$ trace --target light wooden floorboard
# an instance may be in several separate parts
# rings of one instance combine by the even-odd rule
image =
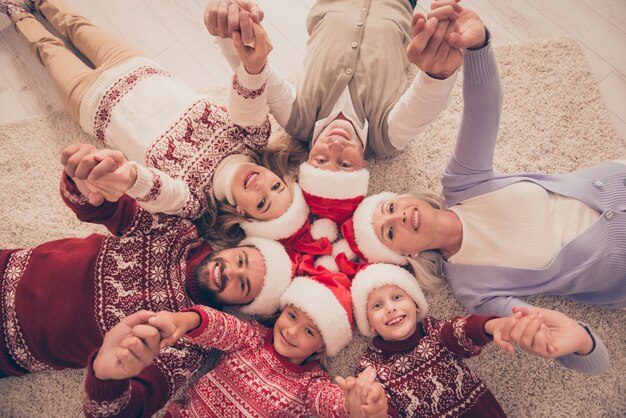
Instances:
[[[626,0],[463,0],[461,4],[478,12],[492,33],[495,45],[564,36],[572,37],[580,44],[593,75],[597,81],[619,132],[626,141],[626,51]],[[206,30],[202,21],[206,0],[177,1],[167,0],[66,0],[67,3],[105,29],[119,36],[162,64],[168,70],[179,75],[196,89],[203,90],[226,85],[232,73],[220,51]],[[50,79],[17,34],[7,16],[0,16],[0,122],[43,113],[62,108]],[[275,46],[271,56],[272,65],[285,76],[301,70],[306,47],[306,17],[315,0],[256,0],[265,12],[264,24]],[[418,10],[427,11],[432,0],[418,0]]]

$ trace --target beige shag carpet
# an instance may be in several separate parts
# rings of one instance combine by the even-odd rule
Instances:
[[[501,46],[497,51],[505,96],[501,129],[495,157],[495,169],[508,172],[521,171],[564,172],[591,165],[603,160],[625,158],[626,154],[622,140],[617,135],[582,53],[574,41],[565,39]],[[553,362],[532,357],[521,352],[512,355],[501,352],[495,345],[489,346],[480,356],[469,361],[470,366],[488,385],[511,417],[624,417],[626,411],[626,311],[600,309],[554,297],[535,297],[530,301],[541,306],[558,309],[573,317],[590,324],[608,346],[612,361],[611,371],[599,376],[584,376],[562,368]],[[80,224],[63,205],[58,195],[59,153],[64,146],[76,141],[90,141],[64,113],[55,113],[34,119],[0,125],[0,225],[0,248],[24,247],[63,237],[86,235],[95,230],[92,226]],[[414,143],[400,156],[370,163],[372,176],[371,193],[383,190],[403,191],[417,184],[438,190],[440,175],[453,147],[462,106],[460,86],[456,87],[448,110]],[[41,373],[19,378],[0,379],[0,417],[72,417],[81,415],[81,395],[84,372],[75,370]],[[446,287],[429,297],[433,315],[442,318],[465,313]],[[366,343],[363,338],[357,338],[332,364],[332,372],[345,375],[351,372]]]

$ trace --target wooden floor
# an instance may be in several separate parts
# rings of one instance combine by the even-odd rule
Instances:
[[[626,0],[463,0],[462,4],[478,12],[492,33],[495,46],[532,39],[566,36],[574,38],[582,47],[594,77],[598,82],[607,106],[622,137],[626,140]],[[70,5],[102,27],[123,38],[199,89],[225,85],[230,76],[230,70],[203,24],[201,19],[207,0],[64,0]],[[0,17],[0,122],[19,119],[62,108],[44,68],[34,58],[5,15]],[[307,14],[315,0],[256,0],[265,12],[265,25],[275,46],[270,58],[274,66],[286,76],[301,68],[306,46],[305,22]],[[430,1],[418,0],[418,9],[429,9]]]

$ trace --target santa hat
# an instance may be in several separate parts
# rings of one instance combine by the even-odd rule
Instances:
[[[280,308],[284,309],[287,305],[292,304],[306,313],[313,321],[321,333],[326,347],[326,355],[334,356],[351,341],[353,324],[352,307],[349,278],[340,273],[328,273],[311,278],[301,276],[295,278],[289,287],[280,298]]]
[[[369,178],[369,171],[365,168],[350,172],[342,171],[338,172],[317,168],[304,161],[300,166],[299,177],[298,181],[303,191],[303,195],[313,214],[320,218],[327,218],[337,223],[341,223],[348,219],[367,193]]]
[[[376,333],[371,328],[367,316],[367,302],[370,293],[375,290],[386,285],[393,285],[397,286],[406,292],[413,300],[419,309],[417,319],[419,323],[428,313],[428,304],[422,290],[415,277],[405,269],[397,265],[377,263],[379,264],[372,264],[361,270],[356,274],[353,280],[351,289],[355,319],[359,330],[361,334],[368,337],[373,337]]]
[[[377,236],[373,226],[373,215],[378,205],[382,202],[397,197],[397,194],[390,192],[383,192],[378,194],[370,196],[364,199],[355,211],[351,219],[347,220],[342,226],[341,231],[353,251],[364,261],[371,263],[378,263],[383,262],[404,265],[408,263],[407,258],[386,246]]]
[[[289,286],[293,275],[293,266],[292,261],[287,252],[281,244],[275,241],[263,238],[248,238],[241,241],[239,246],[253,246],[259,250],[264,260],[266,271],[262,288],[259,294],[251,303],[240,308],[240,311],[248,314],[267,315],[276,312],[279,308],[280,297]]]
[[[305,200],[300,186],[296,183],[293,184],[293,199],[291,204],[287,210],[280,216],[271,220],[265,221],[256,220],[248,221],[243,221],[239,224],[244,231],[247,237],[258,237],[276,240],[286,239],[298,233],[308,219],[309,213],[309,208]]]
[[[344,254],[347,260],[356,260],[357,255],[351,248],[349,244],[346,239],[342,239],[332,244],[332,251],[330,255],[323,255],[317,258],[316,259],[314,265],[316,267],[321,265],[331,272],[339,272],[340,269],[337,263],[336,259],[339,254]]]

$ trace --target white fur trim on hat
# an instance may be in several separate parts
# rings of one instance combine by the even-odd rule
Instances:
[[[367,303],[369,295],[372,291],[386,285],[394,285],[404,290],[413,300],[419,308],[417,319],[418,323],[427,315],[429,307],[422,290],[415,277],[402,267],[396,265],[379,263],[373,264],[358,272],[353,279],[351,288],[354,316],[359,330],[362,335],[369,337],[375,336],[376,332],[370,329],[370,325],[367,315]]]
[[[349,245],[346,239],[341,239],[333,244],[332,249],[332,256],[335,257],[341,253],[345,254],[348,260],[354,260],[358,257],[352,250]]]
[[[292,304],[306,313],[313,321],[321,333],[326,347],[326,355],[333,357],[352,340],[352,331],[347,312],[328,287],[308,277],[296,277],[280,299],[280,308],[284,309],[288,304]]]
[[[354,237],[359,250],[367,259],[371,263],[384,262],[404,265],[408,263],[405,257],[389,248],[377,237],[373,225],[373,216],[378,204],[386,200],[393,199],[399,195],[391,192],[383,192],[368,197],[363,200],[355,211],[353,217]]]
[[[311,225],[311,235],[313,239],[318,240],[325,237],[331,242],[333,242],[337,239],[338,235],[338,228],[336,223],[330,219],[326,218],[322,218],[314,221]]]
[[[249,314],[260,314],[265,315],[275,313],[279,308],[279,303],[282,293],[287,289],[291,282],[292,272],[292,265],[291,260],[284,248],[280,243],[268,239],[258,238],[248,238],[241,241],[238,246],[244,246],[249,245],[258,249],[263,257],[265,264],[266,271],[263,285],[259,294],[251,303],[240,308],[240,311]]]
[[[369,179],[369,171],[364,168],[357,171],[348,172],[346,171],[333,171],[320,169],[313,166],[306,162],[300,165],[299,177],[298,181],[303,190],[310,194],[324,198],[333,199],[348,199],[367,195]]]
[[[309,208],[305,200],[300,187],[294,182],[293,193],[293,199],[291,204],[287,210],[280,216],[274,219],[267,221],[254,220],[250,221],[242,221],[240,225],[247,237],[258,237],[278,240],[288,238],[294,234],[304,225],[308,218],[309,212]]]
[[[339,272],[340,270],[335,260],[335,256],[333,255],[324,255],[316,258],[314,262],[314,266],[317,267],[322,266],[331,272]]]

